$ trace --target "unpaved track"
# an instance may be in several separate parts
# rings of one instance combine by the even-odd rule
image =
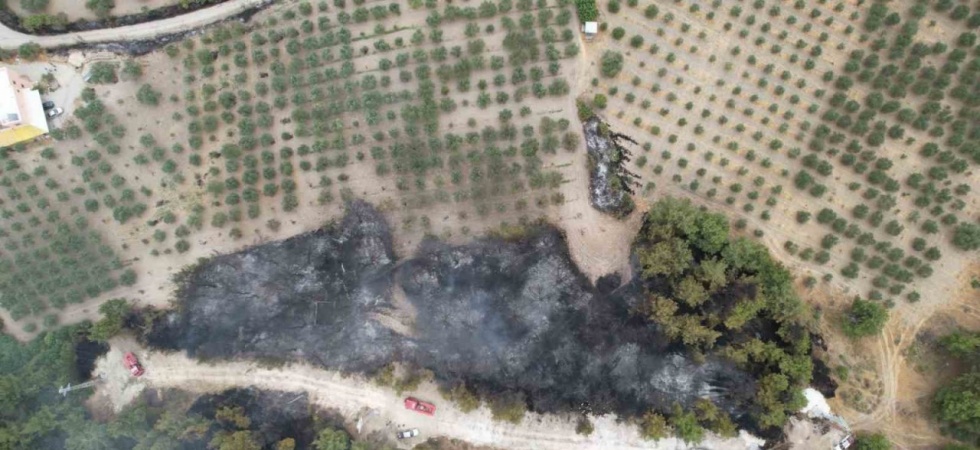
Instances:
[[[35,36],[21,33],[0,24],[0,48],[14,48],[26,43],[33,42],[44,48],[54,48],[89,43],[98,43],[153,39],[160,36],[187,31],[212,24],[250,9],[271,2],[271,0],[229,0],[224,3],[185,14],[161,20],[128,26],[48,36]]]
[[[510,449],[532,449],[545,450],[654,449],[669,450],[694,448],[677,439],[664,439],[657,442],[645,441],[639,437],[636,426],[616,423],[614,416],[593,418],[596,432],[587,438],[576,434],[574,420],[558,416],[529,414],[519,426],[492,421],[490,411],[484,408],[464,414],[439,397],[434,386],[427,384],[410,394],[437,404],[436,417],[429,417],[406,410],[402,405],[402,397],[390,389],[379,387],[358,376],[347,376],[305,365],[292,365],[281,368],[261,368],[252,363],[237,362],[201,363],[176,353],[167,354],[136,350],[146,369],[146,374],[137,381],[125,377],[127,386],[119,386],[111,381],[99,389],[118,390],[129,389],[132,384],[144,383],[154,388],[176,388],[199,393],[218,392],[229,388],[254,386],[261,389],[308,393],[311,402],[325,408],[337,410],[352,422],[366,411],[374,409],[379,413],[367,419],[363,433],[375,431],[394,433],[396,429],[420,428],[422,439],[439,436],[461,439],[470,443]],[[727,449],[749,449],[760,443],[753,438],[721,439],[711,436],[696,448]],[[122,351],[128,344],[114,345],[109,357]],[[418,443],[418,439],[400,444],[404,449]]]

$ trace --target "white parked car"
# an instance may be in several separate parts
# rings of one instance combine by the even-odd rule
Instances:
[[[419,430],[416,428],[412,429],[411,429],[398,432],[396,435],[398,439],[405,439],[415,437],[419,435]]]
[[[53,118],[59,116],[64,112],[63,108],[57,107],[50,109],[45,112],[48,118]]]

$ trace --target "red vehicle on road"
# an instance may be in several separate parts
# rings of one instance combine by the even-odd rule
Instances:
[[[420,413],[433,416],[437,407],[433,404],[428,402],[421,401],[413,397],[408,397],[404,399],[404,402],[406,409],[412,410]]]
[[[124,356],[123,361],[125,366],[130,372],[133,377],[138,377],[144,374],[144,370],[137,358],[132,352],[127,352]]]

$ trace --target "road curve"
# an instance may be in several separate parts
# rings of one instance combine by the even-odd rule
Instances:
[[[634,424],[619,423],[611,416],[592,418],[596,431],[588,437],[575,434],[575,421],[571,418],[548,415],[528,414],[519,425],[493,421],[490,411],[484,407],[468,413],[461,412],[452,404],[441,399],[434,386],[425,384],[409,394],[437,403],[436,417],[429,417],[405,409],[402,404],[403,396],[388,388],[378,386],[358,376],[347,376],[301,364],[270,368],[244,362],[197,362],[177,353],[168,354],[132,348],[143,362],[147,373],[137,381],[125,377],[127,383],[143,383],[154,388],[174,388],[201,393],[219,392],[226,389],[252,386],[261,389],[306,393],[313,404],[338,411],[351,421],[371,410],[377,412],[366,419],[364,433],[377,431],[393,434],[398,429],[419,428],[423,439],[438,436],[460,439],[470,443],[514,450],[640,450],[686,450],[696,448],[710,448],[716,450],[756,449],[763,442],[744,434],[741,438],[725,439],[710,435],[699,445],[689,445],[676,438],[649,441],[641,439]],[[416,438],[409,442],[400,442],[402,449],[418,443]],[[103,389],[122,389],[110,382]],[[114,343],[112,352],[122,352]]]
[[[212,24],[245,11],[271,2],[271,0],[229,0],[223,3],[166,19],[127,26],[47,36],[37,36],[24,34],[0,24],[0,47],[10,49],[31,42],[39,44],[43,48],[55,48],[90,43],[101,43],[140,40],[152,39],[160,36],[188,31]]]

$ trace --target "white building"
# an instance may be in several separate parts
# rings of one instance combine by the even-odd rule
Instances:
[[[0,147],[4,147],[33,139],[48,133],[49,130],[45,113],[39,92],[33,88],[33,81],[5,67],[0,67]]]
[[[598,22],[585,22],[582,27],[582,30],[585,35],[586,40],[590,40],[596,36],[598,32]]]

